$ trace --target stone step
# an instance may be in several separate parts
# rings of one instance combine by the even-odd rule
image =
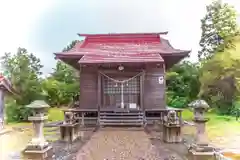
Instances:
[[[101,122],[100,125],[103,126],[141,126],[144,124],[142,123],[118,123],[104,122],[105,123]]]
[[[100,116],[100,119],[141,119],[144,117],[140,115],[135,116],[131,116],[127,115],[129,116]]]
[[[141,122],[144,120],[140,119],[132,119],[134,120],[130,119],[132,120],[128,119],[104,119],[99,121],[101,122],[99,123],[104,122],[116,122],[123,123],[127,122],[125,123],[130,122]]]
[[[102,112],[101,111],[100,116],[108,115],[119,116],[124,116],[135,115],[133,116],[139,115],[143,115],[143,113],[141,112],[137,113],[133,113],[129,112],[129,113],[126,112],[122,113],[124,112],[118,113],[120,112],[114,113],[109,112],[111,113],[108,112]]]

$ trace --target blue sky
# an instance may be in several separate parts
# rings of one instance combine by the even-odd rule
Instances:
[[[205,7],[211,0],[121,0],[40,0],[42,1],[23,0],[19,1],[15,0],[9,0],[7,1],[0,1],[0,18],[1,22],[0,29],[0,56],[7,52],[15,52],[17,47],[24,47],[41,59],[44,66],[43,73],[50,73],[55,64],[53,52],[61,51],[68,43],[75,39],[79,39],[76,33],[93,33],[138,32],[154,32],[169,31],[167,37],[175,48],[184,49],[192,49],[191,58],[192,61],[196,60],[197,52],[199,48],[198,43],[201,35],[200,20],[205,15]],[[239,0],[224,0],[234,5],[239,12],[240,8]]]

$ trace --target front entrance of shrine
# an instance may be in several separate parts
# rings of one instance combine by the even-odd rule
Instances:
[[[103,103],[102,107],[106,109],[114,110],[127,111],[133,110],[137,110],[141,109],[140,104],[140,99],[141,95],[140,90],[140,81],[141,73],[138,73],[134,75],[128,76],[115,75],[105,74],[101,73],[102,77],[102,97]]]

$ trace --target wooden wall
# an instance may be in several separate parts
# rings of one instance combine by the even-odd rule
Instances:
[[[80,99],[79,105],[80,103],[80,108],[97,108],[98,101],[97,96],[98,92],[97,91],[98,83],[97,85],[98,74],[97,70],[93,68],[81,68],[80,75],[80,96],[79,101]]]
[[[144,84],[143,102],[145,110],[146,109],[163,109],[166,107],[165,102],[165,84],[159,84],[158,78],[161,76],[165,76],[164,68],[155,68],[147,67],[145,71]]]
[[[150,67],[146,67],[145,72],[145,76],[142,78],[143,82],[143,100],[139,103],[143,103],[143,107],[146,109],[162,109],[166,108],[165,99],[165,81],[164,84],[159,84],[158,78],[161,76],[165,76],[165,72],[163,67],[158,68],[149,66]],[[86,67],[86,68],[82,67],[84,68],[81,68],[80,79],[80,108],[96,108],[97,110],[98,100],[98,72],[96,68],[90,68]]]

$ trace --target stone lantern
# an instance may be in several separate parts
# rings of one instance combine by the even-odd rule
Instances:
[[[31,108],[33,112],[32,116],[29,116],[27,120],[32,121],[34,133],[34,135],[32,139],[28,144],[24,151],[24,155],[31,159],[44,159],[52,154],[52,148],[46,140],[45,141],[43,129],[44,125],[44,121],[47,119],[46,110],[47,112],[46,108],[49,108],[49,105],[43,101],[41,100],[37,100],[25,107]]]
[[[193,108],[194,116],[194,117],[193,121],[195,122],[196,130],[197,130],[196,137],[196,143],[191,146],[189,150],[192,156],[197,160],[203,160],[207,159],[212,160],[210,159],[214,157],[214,148],[208,144],[208,139],[206,133],[205,134],[206,122],[210,119],[206,118],[205,114],[209,108],[209,106],[206,101],[202,100],[195,100],[188,105]]]
[[[206,101],[202,100],[196,100],[194,101],[188,105],[193,108],[194,114],[194,121],[207,121],[209,120],[205,117],[205,113],[208,111],[209,107],[209,106]]]

